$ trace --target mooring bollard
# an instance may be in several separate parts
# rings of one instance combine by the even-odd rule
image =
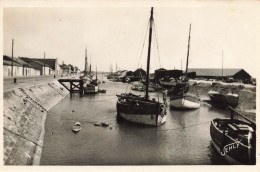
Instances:
[[[14,83],[16,83],[17,79],[15,77],[14,79]]]
[[[54,79],[56,77],[54,74]]]

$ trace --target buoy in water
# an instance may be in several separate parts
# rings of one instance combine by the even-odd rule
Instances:
[[[108,127],[110,125],[107,123],[101,123],[102,125],[102,127]]]
[[[101,126],[103,124],[99,123],[94,123],[94,126]]]

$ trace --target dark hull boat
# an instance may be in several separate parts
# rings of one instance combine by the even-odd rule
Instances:
[[[118,97],[117,106],[117,112],[119,116],[120,117],[131,122],[137,123],[145,125],[156,126],[158,126],[166,122],[166,106],[154,100],[146,100],[145,98],[137,96],[133,94],[129,93],[130,94],[125,94],[117,95]]]
[[[219,93],[220,92],[213,91],[209,91],[208,94],[212,103],[214,104],[221,105],[225,105],[226,101],[225,100],[225,96]]]
[[[118,99],[116,107],[117,107],[117,111],[118,117],[134,123],[153,126],[158,126],[166,122],[166,101],[164,101],[164,103],[157,102],[154,100],[150,100],[148,95],[149,89],[149,77],[146,77],[145,88],[145,93],[146,91],[145,97],[141,97],[130,93],[126,94],[117,95]],[[149,44],[148,48],[147,67],[147,76],[149,76],[150,61],[151,43],[152,39],[153,17],[153,7],[151,10],[151,14],[149,22],[150,26],[149,31]]]
[[[210,98],[211,102],[212,103],[216,105],[223,106],[227,106],[236,107],[238,104],[239,96],[237,94],[233,94],[229,93],[225,95],[222,94],[218,92],[214,91],[209,91],[208,94]]]
[[[232,116],[231,119],[220,119],[216,118],[211,121],[210,129],[210,133],[212,140],[214,146],[218,153],[226,159],[228,163],[233,164],[244,164],[248,165],[256,163],[256,132],[255,123],[251,122],[246,122],[242,120],[235,119],[234,120]]]

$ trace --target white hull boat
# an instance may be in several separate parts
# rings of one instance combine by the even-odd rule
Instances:
[[[179,97],[171,97],[170,100],[170,106],[177,109],[198,109],[200,106],[200,104],[197,98],[196,97],[188,96],[181,96]]]

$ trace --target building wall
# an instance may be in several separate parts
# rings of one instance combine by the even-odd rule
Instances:
[[[32,69],[34,68],[23,67],[13,66],[13,76],[37,76],[35,75],[39,76],[40,75],[40,71],[38,70]],[[8,65],[4,65],[3,68],[3,75],[4,77],[11,76],[12,67]]]
[[[3,68],[3,76],[11,76],[11,66],[4,65]]]
[[[236,80],[250,80],[251,78],[251,76],[246,72],[247,71],[241,70],[232,77]]]

